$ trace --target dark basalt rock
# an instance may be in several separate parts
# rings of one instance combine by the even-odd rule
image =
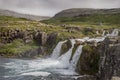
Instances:
[[[113,76],[114,77],[115,76],[120,77],[120,37],[114,37],[112,38],[106,38],[103,42],[97,43],[97,46],[96,46],[92,43],[87,43],[86,42],[87,47],[85,46],[84,48],[83,46],[83,51],[77,65],[76,71],[80,74],[84,75],[89,74],[87,75],[92,75],[97,78],[94,80],[111,80]],[[82,80],[81,78],[80,80]]]
[[[114,43],[110,44],[111,40],[111,39],[105,41],[105,43],[106,45],[104,50],[106,51],[102,53],[104,54],[100,56],[102,57],[99,58],[101,58],[99,68],[99,80],[112,80],[110,79],[114,76],[116,76],[120,77],[120,38],[116,39],[115,40],[117,41],[114,41],[118,43]]]
[[[50,33],[49,35],[48,33],[47,41],[47,45],[49,45],[51,47],[55,44],[57,43],[57,38],[59,34],[57,33]]]

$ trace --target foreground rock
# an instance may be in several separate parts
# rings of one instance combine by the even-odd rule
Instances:
[[[99,43],[97,43],[97,45],[87,43],[83,48],[83,50],[80,58],[78,62],[76,70],[79,74],[84,75],[92,75],[96,77],[96,79],[94,80],[109,80],[113,79],[111,80],[117,79],[113,77],[116,76],[118,76],[117,80],[120,76],[120,37],[115,37],[113,38],[106,38],[103,42]],[[82,80],[81,78],[80,80]]]

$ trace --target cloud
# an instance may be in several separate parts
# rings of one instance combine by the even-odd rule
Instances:
[[[7,9],[15,11],[22,13],[30,14],[39,15],[48,16],[52,16],[56,13],[62,10],[70,8],[120,8],[120,0],[0,0],[0,8],[3,9]]]

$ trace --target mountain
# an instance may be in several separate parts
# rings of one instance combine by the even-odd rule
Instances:
[[[90,15],[101,14],[116,14],[120,13],[120,8],[108,9],[97,9],[83,8],[74,8],[70,9],[64,10],[58,13],[54,16],[54,18],[63,17],[69,17],[82,16]]]
[[[18,18],[24,18],[32,20],[36,20],[37,21],[49,19],[51,17],[45,16],[39,16],[27,14],[18,13],[13,11],[8,10],[4,10],[0,9],[0,15],[3,16],[12,16]]]
[[[86,25],[87,24],[91,25],[92,24],[109,24],[113,25],[114,24],[119,26],[120,24],[120,8],[106,9],[97,9],[81,8],[74,8],[70,9],[64,10],[58,13],[53,17],[48,20],[44,20],[41,22],[52,24],[69,24],[67,23],[72,24],[70,23],[78,24],[78,25],[82,23],[82,24]]]

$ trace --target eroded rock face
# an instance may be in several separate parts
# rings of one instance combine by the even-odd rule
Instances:
[[[49,34],[48,35],[47,40],[47,44],[50,46],[54,46],[52,45],[56,44],[58,35],[60,34],[56,33],[51,33]]]
[[[67,52],[72,46],[72,45],[70,40],[67,41],[67,42],[62,45],[61,50],[61,55]]]
[[[44,55],[42,56],[46,55],[47,52],[50,53],[49,51],[51,51],[56,44],[57,43],[58,33],[54,33],[54,32],[49,34],[45,32],[43,32],[39,30],[35,30],[27,29],[23,31],[24,30],[17,29],[7,30],[7,28],[5,33],[5,31],[1,32],[0,33],[0,47],[2,47],[2,45],[6,45],[6,44],[14,42],[14,40],[19,39],[21,39],[23,42],[23,44],[31,44],[33,43],[34,45],[40,47],[37,49],[27,50],[26,52],[22,53],[19,54],[17,53],[15,54],[18,54],[18,55],[15,56],[22,57],[35,57],[39,55]]]
[[[80,74],[84,75],[89,74],[87,75],[92,75],[96,76],[96,79],[94,80],[111,80],[113,76],[114,77],[115,76],[120,77],[120,37],[115,37],[113,38],[107,38],[102,42],[97,43],[97,47],[96,45],[93,44],[95,43],[85,43],[85,47],[84,45],[83,50],[80,58],[77,65],[76,71]]]
[[[90,75],[94,75],[98,72],[99,66],[98,64],[100,55],[98,54],[100,54],[98,50],[98,47],[92,45],[92,46],[88,44],[84,46],[82,52],[82,53],[78,62],[76,71],[80,74],[85,75],[86,74]]]
[[[114,43],[111,43],[111,39],[105,41],[106,44],[105,49],[105,53],[104,51],[103,55],[100,56],[101,60],[100,59],[99,70],[99,80],[111,80],[112,76],[116,76],[120,77],[120,38],[117,39],[116,38]]]
[[[38,43],[41,45],[45,45],[47,40],[47,33],[43,32],[37,32],[35,35],[35,39],[37,42]]]

